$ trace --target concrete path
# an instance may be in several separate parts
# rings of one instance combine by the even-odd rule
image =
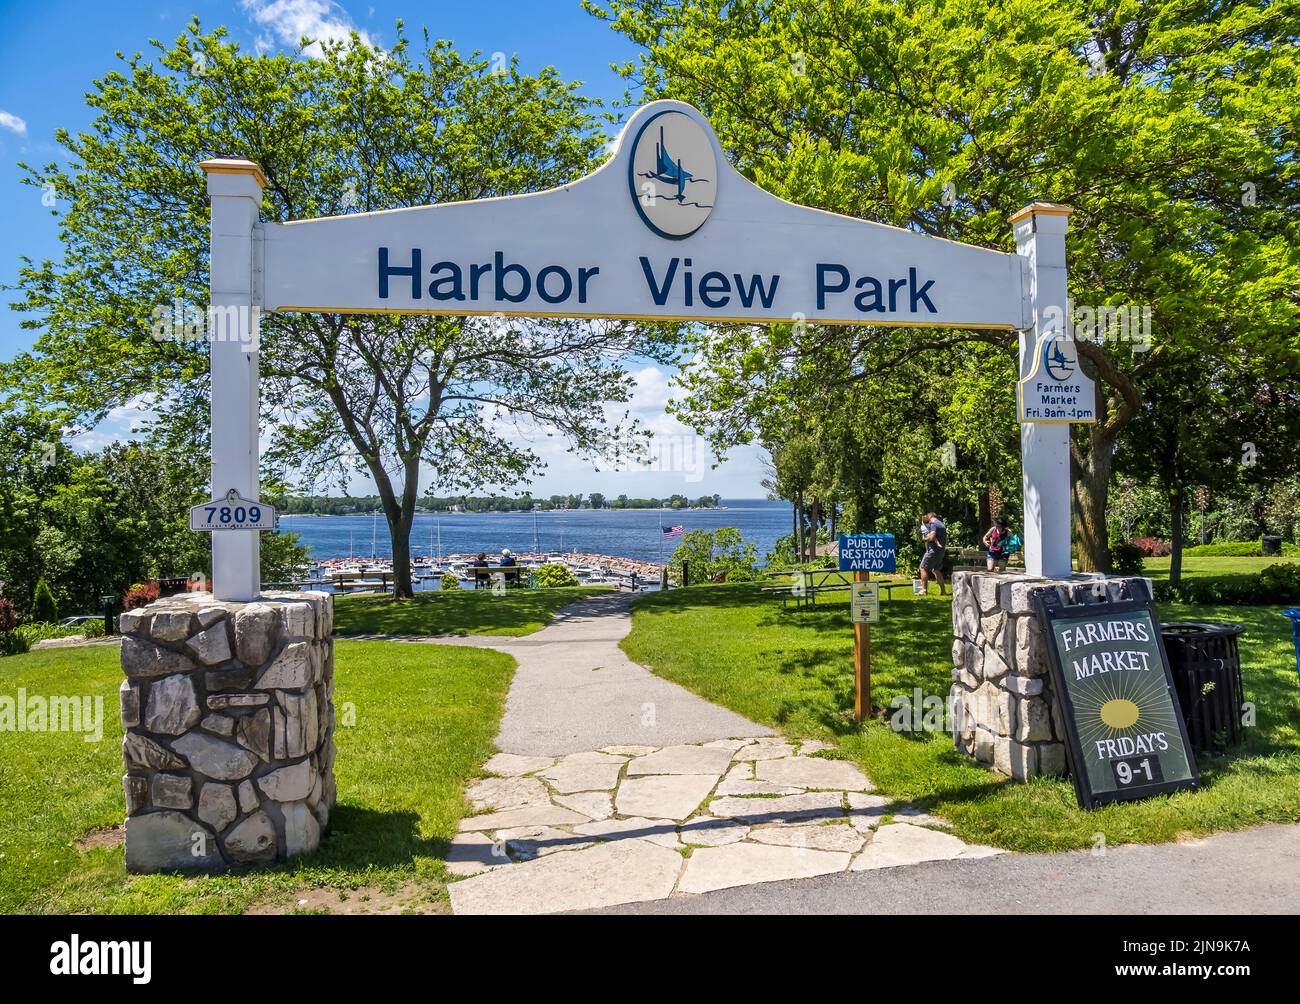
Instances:
[[[766,735],[671,746],[614,745],[561,757],[499,753],[484,766],[494,777],[475,783],[467,793],[478,813],[462,820],[446,860],[450,872],[469,877],[448,886],[455,913],[492,914],[546,913],[688,897],[720,889],[852,871],[875,871],[918,861],[998,855],[998,849],[969,845],[942,830],[943,822],[879,795],[854,764],[818,756],[827,746]]]
[[[744,886],[708,894],[612,908],[611,912],[730,914],[760,913],[765,914],[987,914],[1295,914],[1300,911],[1300,825],[1274,825],[1182,843],[1120,846],[1101,855],[1088,852],[999,856],[977,861],[941,860],[861,874],[848,874]]]
[[[467,877],[448,886],[455,913],[549,913],[689,896],[734,886],[854,870],[872,870],[920,860],[998,854],[995,849],[970,846],[942,830],[943,822],[875,794],[870,780],[853,764],[820,756],[827,744],[789,741],[631,663],[617,645],[630,629],[630,595],[596,596],[564,609],[547,629],[521,638],[479,637],[435,639],[443,643],[492,648],[512,655],[519,662],[496,743],[501,751],[484,765],[491,778],[472,784],[467,794],[478,813],[463,820],[446,862],[451,873]]]
[[[770,735],[772,731],[706,701],[629,660],[617,645],[630,631],[631,594],[607,594],[581,601],[561,610],[549,627],[524,637],[477,636],[437,639],[438,643],[488,647],[510,654],[519,662],[496,744],[505,753],[552,756],[597,750],[610,745],[666,746],[732,737]]]

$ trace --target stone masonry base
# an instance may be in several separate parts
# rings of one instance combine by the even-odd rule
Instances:
[[[123,681],[120,694],[124,738],[127,868],[137,872],[176,870],[203,871],[282,860],[316,849],[335,800],[332,619],[332,595],[318,592],[267,593],[251,603],[216,601],[207,593],[189,593],[167,598],[121,616]]]
[[[953,684],[950,692],[956,745],[966,755],[1020,781],[1038,775],[1068,775],[1063,716],[1054,694],[1047,643],[1038,623],[1033,595],[1039,590],[1055,590],[1064,605],[1085,604],[1145,595],[1145,581],[1137,578],[1092,578],[1050,579],[1014,574],[959,572],[953,576]],[[1144,583],[1140,591],[1134,592],[1137,583]]]

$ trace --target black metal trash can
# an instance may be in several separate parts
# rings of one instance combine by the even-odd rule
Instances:
[[[1282,539],[1280,535],[1266,535],[1262,537],[1261,546],[1263,556],[1281,556],[1281,551]]]
[[[1242,714],[1244,695],[1237,639],[1246,630],[1241,624],[1214,622],[1176,622],[1162,625],[1162,634],[1183,715],[1193,749],[1197,752],[1211,752],[1239,745],[1243,739]]]

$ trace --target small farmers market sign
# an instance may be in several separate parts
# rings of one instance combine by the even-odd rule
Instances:
[[[1198,777],[1151,600],[1128,600],[1064,607],[1049,593],[1038,598],[1038,615],[1049,644],[1053,684],[1064,711],[1071,771],[1080,807],[1090,809],[1111,801],[1126,800],[1197,787]]]

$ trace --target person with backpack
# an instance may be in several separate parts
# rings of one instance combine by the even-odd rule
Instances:
[[[994,526],[989,529],[984,536],[982,542],[987,549],[986,566],[988,571],[1005,572],[1011,552],[1012,535],[1009,525],[1009,519],[1005,516],[999,516]]]

